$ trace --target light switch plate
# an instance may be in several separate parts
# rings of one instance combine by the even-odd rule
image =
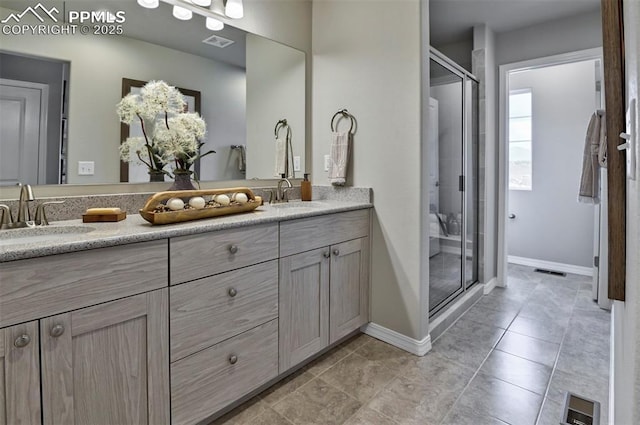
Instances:
[[[636,99],[631,99],[627,110],[626,121],[626,132],[620,134],[620,136],[626,143],[618,147],[619,151],[626,149],[626,164],[627,178],[630,180],[636,180],[637,164],[640,160],[638,157],[638,131],[636,119],[636,113],[637,103]]]
[[[324,171],[327,172],[329,171],[330,163],[330,155],[325,155],[324,158]]]
[[[294,156],[293,159],[293,165],[294,171],[300,171],[301,169],[301,161],[300,156]]]
[[[79,161],[78,164],[78,175],[94,175],[95,171],[95,162],[93,161]]]

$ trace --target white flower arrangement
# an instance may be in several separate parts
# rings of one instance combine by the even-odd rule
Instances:
[[[178,89],[169,85],[163,81],[151,81],[141,88],[140,94],[128,94],[118,103],[116,111],[121,122],[130,125],[135,121],[140,121],[143,137],[129,137],[121,144],[119,149],[121,159],[126,162],[132,162],[146,165],[150,172],[160,172],[168,174],[163,168],[170,162],[174,162],[173,173],[192,173],[189,169],[196,159],[216,152],[212,150],[200,155],[200,148],[204,145],[201,141],[206,133],[206,125],[203,119],[196,113],[184,113],[186,102]]]

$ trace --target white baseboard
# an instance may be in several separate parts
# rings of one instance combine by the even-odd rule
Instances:
[[[484,288],[483,293],[485,295],[489,294],[497,285],[498,282],[496,277],[493,277],[490,281],[484,284]]]
[[[594,268],[554,262],[548,261],[508,255],[508,262],[510,263],[545,269],[550,270],[587,276],[592,276],[594,272]]]
[[[423,356],[430,351],[432,347],[430,335],[421,340],[414,339],[382,326],[371,322],[366,325],[361,330],[366,334],[401,349],[418,356]]]

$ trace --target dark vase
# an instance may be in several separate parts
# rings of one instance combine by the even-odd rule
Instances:
[[[172,186],[168,189],[169,191],[192,190],[196,190],[196,187],[192,184],[191,177],[191,172],[186,172],[174,171],[174,182]]]
[[[149,173],[150,178],[149,182],[164,182],[164,175],[165,175],[162,171],[149,170],[148,175]]]

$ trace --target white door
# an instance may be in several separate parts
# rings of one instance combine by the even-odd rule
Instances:
[[[48,95],[48,85],[43,84],[0,79],[0,185],[14,185],[20,182],[24,184],[44,184],[46,176],[46,147]]]

